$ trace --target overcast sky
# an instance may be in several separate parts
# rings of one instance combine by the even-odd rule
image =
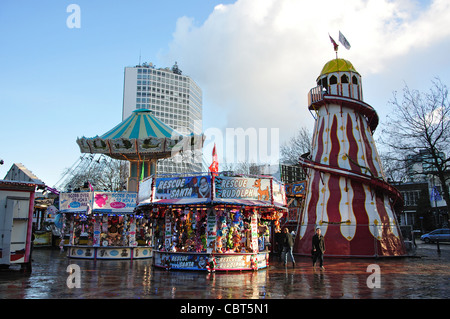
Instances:
[[[203,90],[203,130],[208,135],[205,151],[208,163],[213,143],[218,141],[219,131],[225,136],[226,129],[256,131],[258,142],[265,141],[261,133],[265,131],[281,145],[303,126],[312,129],[314,121],[307,108],[307,95],[325,63],[335,57],[328,33],[337,41],[340,30],[351,44],[351,50],[339,46],[339,57],[350,60],[362,77],[364,100],[377,110],[382,124],[390,109],[388,103],[394,91],[401,91],[406,83],[411,89],[428,90],[434,77],[440,77],[445,84],[450,84],[450,0],[425,1],[409,0],[390,1],[376,0],[329,0],[315,1],[293,0],[253,0],[219,1],[212,0],[126,1],[2,1],[0,5],[0,103],[1,110],[0,139],[0,157],[5,163],[0,169],[0,179],[4,176],[14,162],[22,163],[51,187],[59,180],[64,169],[71,166],[81,154],[76,143],[76,137],[101,135],[120,122],[122,113],[124,67],[137,65],[141,55],[141,62],[151,62],[158,67],[171,67],[176,60],[183,73],[194,79]],[[80,28],[69,28],[66,20],[71,14],[66,8],[73,3],[80,7]],[[225,144],[218,149],[221,163],[227,157]],[[277,158],[278,153],[269,151],[272,158]]]

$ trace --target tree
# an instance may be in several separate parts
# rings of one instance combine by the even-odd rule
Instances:
[[[95,190],[114,191],[123,191],[129,174],[129,163],[126,161],[121,161],[107,157],[102,154],[98,157],[91,154],[81,158],[77,165],[71,168],[67,168],[63,174],[63,182],[60,184],[59,189],[66,190],[86,189],[89,181]]]
[[[312,135],[308,129],[303,126],[290,140],[282,145],[280,149],[282,162],[285,164],[296,165],[299,163],[299,157],[304,154],[311,152],[311,147]]]
[[[449,190],[446,182],[450,177],[450,158],[446,156],[450,153],[450,106],[448,96],[448,88],[437,78],[432,81],[432,86],[429,92],[420,92],[416,90],[411,90],[406,84],[403,90],[403,94],[400,99],[394,91],[393,98],[389,103],[392,107],[392,113],[387,117],[387,121],[382,131],[381,141],[388,149],[384,155],[391,161],[400,161],[404,166],[410,177],[419,176],[431,176],[440,182],[442,189],[442,194],[447,206],[447,213],[450,206]]]
[[[414,225],[414,229],[420,229],[423,233],[434,228],[433,220],[433,216],[432,216],[428,190],[422,190],[420,193],[417,204],[417,212]]]
[[[380,152],[379,155],[383,169],[385,175],[388,182],[403,182],[407,181],[407,176],[405,166],[403,162],[398,161],[394,161],[389,157],[392,155],[387,155],[383,153]]]
[[[238,163],[224,163],[223,167],[223,171],[227,171],[231,172],[235,174],[254,175],[261,175],[261,168],[267,164],[256,164],[258,163],[252,161],[248,162],[242,162],[242,161]]]

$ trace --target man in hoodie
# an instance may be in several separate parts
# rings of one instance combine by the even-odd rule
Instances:
[[[295,260],[293,255],[293,251],[294,241],[293,237],[289,231],[287,227],[283,229],[282,245],[283,243],[282,252],[282,257],[284,261],[284,265],[286,266],[287,262],[287,254],[289,253],[293,264],[293,268],[295,268]]]
[[[316,228],[316,232],[312,239],[312,245],[313,265],[314,269],[316,263],[318,259],[320,264],[320,269],[324,270],[323,263],[323,255],[325,251],[325,246],[324,237],[325,236],[321,235],[321,232],[320,228]]]

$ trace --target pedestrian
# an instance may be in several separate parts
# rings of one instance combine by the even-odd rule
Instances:
[[[323,255],[325,251],[325,244],[323,235],[321,235],[321,231],[320,228],[316,228],[316,232],[312,239],[312,247],[313,265],[314,269],[317,261],[318,259],[320,264],[320,269],[324,270],[323,263]]]
[[[293,237],[290,232],[289,234],[289,230],[287,227],[283,229],[282,245],[283,243],[282,249],[282,253],[285,267],[287,263],[287,256],[289,252],[293,264],[293,268],[295,268],[295,260],[293,255],[293,251],[294,241]]]

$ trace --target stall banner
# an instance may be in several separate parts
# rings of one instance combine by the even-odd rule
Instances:
[[[51,246],[52,244],[52,233],[51,231],[45,232],[34,232],[35,238],[33,242],[33,243],[35,247],[38,246]]]
[[[223,199],[227,198],[232,199],[245,199],[267,201],[269,204],[271,200],[270,179],[255,178],[245,177],[229,177],[221,176],[215,178],[215,197]]]
[[[283,184],[278,182],[274,180],[272,180],[272,184],[273,198],[274,204],[282,205],[285,206],[286,204],[286,199],[285,188]]]
[[[306,181],[304,181],[300,182],[287,184],[285,184],[285,191],[287,196],[303,196],[305,195],[306,185]]]
[[[216,242],[217,228],[217,224],[216,215],[213,209],[209,209],[207,215],[207,253],[211,253],[215,248]]]
[[[99,220],[98,217],[95,220],[94,224],[93,239],[93,246],[100,246],[101,232],[101,227],[100,218]]]
[[[209,199],[211,195],[211,176],[193,176],[189,177],[158,178],[157,178],[155,182],[154,199],[174,199],[197,198],[204,198]]]
[[[129,192],[94,192],[94,197],[93,210],[96,211],[115,213],[132,213],[135,207],[136,207],[137,193]]]
[[[206,270],[207,262],[210,255],[208,254],[173,253],[167,252],[158,252],[153,257],[155,267],[160,267],[168,269],[199,270]],[[215,269],[224,271],[233,270],[249,270],[253,269],[252,264],[252,257],[257,263],[257,267],[258,269],[267,267],[267,253],[259,253],[257,254],[219,254],[213,255],[216,261],[216,265]]]
[[[168,213],[166,213],[165,216],[165,241],[164,246],[166,250],[169,250],[171,248],[172,240],[172,229],[170,217]]]
[[[76,192],[72,193],[60,193],[60,211],[64,213],[75,213],[88,212],[91,208],[91,203],[92,193],[88,192]]]
[[[204,254],[188,254],[166,253],[159,253],[154,255],[154,262],[155,266],[160,267],[172,269],[197,270],[206,270],[208,256]]]
[[[152,199],[152,188],[153,178],[150,177],[143,180],[139,183],[139,187],[137,201],[138,204],[145,203],[150,203]]]
[[[252,258],[256,259],[257,263],[257,268],[259,269],[267,267],[267,253],[258,253],[257,255],[247,254],[243,255],[239,254],[217,255],[215,256],[217,264],[215,268],[217,270],[248,270],[252,269]]]
[[[129,240],[129,246],[136,247],[138,244],[136,240],[136,222],[134,218],[133,219],[130,223]]]
[[[257,214],[253,214],[251,217],[251,248],[253,252],[258,252],[258,221]]]

